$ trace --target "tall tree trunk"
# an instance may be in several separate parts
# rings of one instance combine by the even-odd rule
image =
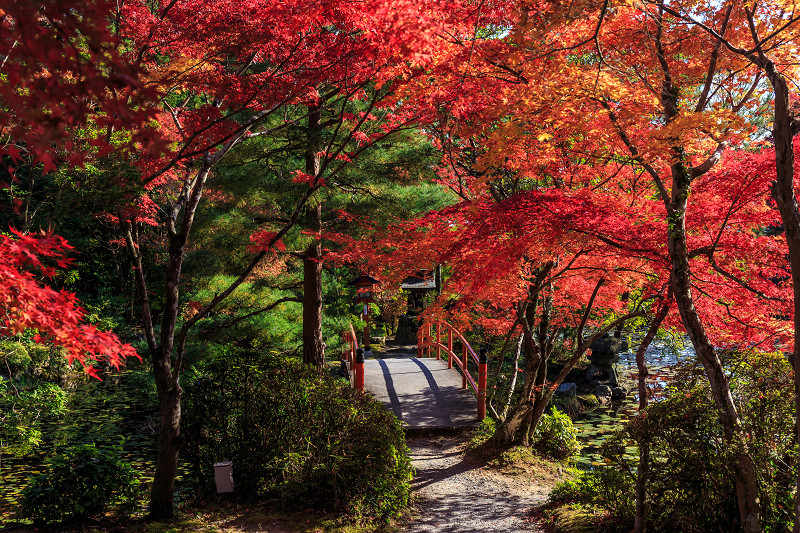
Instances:
[[[303,290],[303,362],[323,370],[325,364],[321,325],[322,307],[322,279],[321,242],[315,237],[314,242],[307,247],[303,259],[304,275]],[[321,216],[321,203],[313,200],[308,206],[307,223],[318,229]]]
[[[159,357],[157,362],[154,357],[154,372],[159,404],[160,416],[159,445],[154,478],[151,488],[149,510],[150,518],[157,519],[172,518],[174,513],[174,482],[176,477],[178,456],[181,443],[181,433],[180,429],[181,415],[181,395],[182,391],[176,380],[172,378],[169,368],[160,363],[164,358]]]
[[[303,257],[304,278],[303,285],[303,362],[323,370],[325,362],[321,323],[322,319],[322,254],[320,238],[321,228],[322,206],[318,191],[308,201],[306,213],[306,227],[313,235],[313,241],[307,248]],[[318,155],[320,143],[320,124],[321,110],[319,106],[309,106],[306,157],[306,174],[317,177],[320,171],[320,159]]]
[[[671,285],[682,321],[696,353],[704,368],[718,412],[727,444],[735,451],[735,481],[741,526],[745,533],[761,532],[755,465],[750,455],[741,422],[731,394],[729,381],[716,352],[710,341],[695,307],[691,287],[691,278],[686,237],[685,216],[691,181],[691,177],[687,168],[679,163],[673,166],[673,185],[669,213],[669,231],[668,244],[672,264]]]
[[[635,491],[635,512],[634,529],[635,533],[645,533],[647,524],[646,519],[646,487],[650,472],[650,464],[649,441],[642,438],[639,442],[639,462],[637,466],[637,475]],[[670,301],[668,300],[661,308],[653,320],[645,336],[637,350],[636,358],[638,377],[639,412],[641,416],[648,404],[646,381],[649,374],[644,355],[669,311]]]
[[[772,61],[767,61],[764,68],[775,94],[773,130],[777,179],[773,186],[772,192],[782,220],[789,253],[793,291],[794,321],[794,346],[790,359],[793,370],[796,413],[800,414],[800,215],[794,188],[794,160],[793,139],[798,129],[798,120],[791,116],[789,104],[789,89],[785,78],[777,70]],[[798,471],[796,481],[794,533],[800,533],[800,471]],[[795,420],[795,441],[800,443],[800,424]]]
[[[133,223],[125,221],[126,242],[134,263],[134,275],[141,299],[142,319],[146,339],[151,356],[160,409],[159,450],[156,462],[149,507],[151,519],[171,518],[174,513],[174,483],[181,440],[180,426],[181,418],[181,391],[178,378],[181,369],[184,349],[182,342],[175,350],[175,330],[180,307],[180,282],[183,260],[193,221],[212,162],[207,159],[192,179],[187,181],[178,202],[174,205],[167,222],[169,238],[168,262],[165,273],[165,293],[160,332],[157,341],[150,305],[141,252],[135,241]]]

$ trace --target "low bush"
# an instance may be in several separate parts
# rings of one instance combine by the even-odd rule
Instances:
[[[50,383],[41,383],[34,385],[0,379],[0,454],[5,453],[17,456],[23,456],[33,451],[41,442],[43,437],[42,432],[43,424],[53,421],[64,414],[66,406],[66,393],[57,385]]]
[[[559,411],[554,406],[550,414],[544,413],[533,434],[533,446],[541,453],[553,459],[564,460],[580,452],[581,447],[577,439],[577,431],[568,415]]]
[[[104,514],[107,508],[112,508],[119,514],[127,515],[133,510],[138,493],[139,481],[130,464],[120,460],[121,449],[117,447],[111,448],[99,448],[94,445],[82,445],[64,450],[50,459],[44,472],[33,477],[22,493],[21,506],[24,514],[37,521],[55,523],[71,519],[83,519]]]
[[[603,508],[608,514],[625,522],[629,522],[633,516],[635,502],[633,496],[634,480],[628,473],[608,465],[596,465],[590,469],[582,472],[575,478],[560,482],[554,487],[549,496],[549,501],[557,503],[578,503]]]
[[[554,501],[575,501],[600,506],[626,524],[632,524],[634,512],[634,489],[637,472],[635,459],[626,451],[647,441],[651,452],[650,471],[647,482],[647,518],[650,523],[659,525],[659,531],[731,531],[739,529],[734,466],[736,451],[726,440],[706,381],[698,367],[688,364],[679,370],[675,380],[682,387],[670,389],[666,397],[652,403],[642,415],[637,416],[604,443],[600,451],[606,463],[586,472],[576,480],[556,488],[551,497]],[[782,354],[748,353],[720,353],[730,376],[731,387],[758,476],[761,521],[764,531],[782,531],[793,524],[792,505],[797,453],[793,438],[794,418],[793,386],[790,366]]]
[[[490,418],[485,418],[480,425],[471,430],[466,450],[470,452],[478,450],[487,444],[495,433],[496,431],[496,423],[494,419]]]
[[[6,340],[0,342],[0,374],[7,374],[8,379],[14,379],[30,367],[32,361],[28,351],[23,344],[15,341]]]
[[[196,366],[186,380],[184,428],[187,440],[185,451],[205,489],[213,490],[213,463],[223,460],[233,460],[235,492],[253,498],[278,498],[287,506],[343,511],[357,517],[386,518],[397,514],[408,502],[412,470],[400,423],[381,404],[339,381],[321,377],[312,368],[266,355],[246,353],[217,359]]]

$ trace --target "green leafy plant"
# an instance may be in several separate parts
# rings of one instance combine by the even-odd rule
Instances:
[[[31,358],[25,346],[20,342],[8,341],[0,341],[0,374],[7,373],[9,378],[13,378],[20,373],[28,369],[31,363]]]
[[[57,385],[50,383],[41,383],[35,386],[16,382],[0,380],[0,453],[7,453],[12,455],[21,456],[28,454],[39,445],[42,439],[41,427],[43,422],[57,418],[64,413],[66,404],[66,393]]]
[[[551,495],[553,501],[572,501],[600,506],[623,523],[631,523],[634,513],[634,491],[637,469],[630,451],[645,441],[650,445],[650,469],[647,481],[647,519],[652,524],[660,524],[663,531],[731,531],[738,527],[734,461],[737,450],[725,438],[708,385],[694,365],[688,363],[678,369],[674,382],[682,386],[670,389],[666,397],[651,404],[644,413],[631,419],[629,423],[607,439],[599,451],[606,461],[583,473],[578,479],[558,485]],[[797,455],[793,439],[794,419],[792,375],[788,362],[780,353],[721,352],[720,356],[730,376],[731,390],[748,437],[747,446],[759,473],[758,481],[760,510],[764,531],[777,532],[792,524],[793,493]]]
[[[545,413],[533,434],[534,447],[547,456],[557,460],[564,460],[580,452],[580,445],[577,439],[577,432],[569,416],[553,407],[550,414]]]
[[[412,470],[402,430],[397,419],[375,400],[338,381],[320,376],[311,367],[285,361],[271,355],[247,353],[232,354],[196,365],[185,384],[184,428],[187,441],[184,449],[203,485],[211,491],[213,480],[213,464],[224,459],[233,460],[236,492],[258,498],[279,498],[285,505],[343,511],[355,517],[387,518],[396,514],[408,504]]]
[[[44,473],[34,476],[22,494],[21,504],[24,514],[38,521],[49,523],[61,522],[70,519],[83,519],[103,514],[108,507],[114,507],[119,514],[130,514],[137,500],[139,481],[130,464],[119,459],[122,451],[119,447],[99,448],[92,444],[69,448],[51,458]]]

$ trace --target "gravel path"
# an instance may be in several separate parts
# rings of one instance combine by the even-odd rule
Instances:
[[[492,471],[475,459],[464,457],[464,437],[440,436],[410,437],[407,442],[410,450],[410,456],[417,472],[413,484],[415,496],[415,514],[399,531],[406,533],[434,532],[439,533],[500,532],[507,533],[540,532],[528,518],[529,510],[546,499],[550,487],[537,485]]]

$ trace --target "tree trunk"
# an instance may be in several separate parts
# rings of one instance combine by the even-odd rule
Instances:
[[[637,475],[635,491],[635,514],[634,529],[635,533],[645,533],[647,524],[646,519],[646,487],[650,472],[649,440],[639,440],[639,462],[637,466]],[[668,300],[658,312],[650,326],[636,353],[636,359],[638,374],[639,414],[642,415],[648,404],[646,381],[649,374],[644,357],[645,353],[655,336],[661,324],[668,314],[670,303]]]
[[[160,414],[159,446],[153,483],[151,489],[149,509],[150,519],[161,519],[172,518],[174,514],[174,481],[176,476],[178,455],[181,442],[180,422],[181,418],[181,389],[176,380],[172,379],[169,369],[162,366],[155,372],[158,395]]]
[[[508,415],[513,397],[516,387],[519,370],[518,368],[524,337],[520,335],[515,352],[514,362],[512,368],[512,377],[508,392],[501,412],[501,421],[505,421]]]
[[[534,336],[531,325],[535,323],[538,307],[539,295],[543,281],[552,268],[551,266],[539,270],[535,281],[528,289],[528,306],[518,308],[518,319],[523,328],[523,346],[525,354],[524,380],[521,394],[518,403],[496,431],[493,437],[499,445],[527,444],[531,418],[536,399],[535,388],[543,353]]]
[[[315,238],[314,242],[306,249],[303,260],[304,273],[303,294],[303,362],[323,370],[325,364],[321,325],[322,307],[322,287],[321,274],[322,270],[321,247],[319,240]],[[309,214],[306,221],[317,225],[321,217],[321,204],[317,201],[308,206]]]
[[[794,348],[790,358],[793,369],[796,413],[800,414],[800,215],[794,189],[794,161],[793,140],[795,127],[789,108],[789,90],[786,80],[777,70],[773,62],[769,61],[764,68],[774,90],[775,96],[773,130],[777,179],[773,186],[772,192],[782,220],[788,249],[793,287],[794,323]],[[800,533],[800,472],[797,473],[796,484],[794,533]],[[800,443],[800,425],[795,421],[795,441]]]
[[[313,241],[307,248],[303,257],[304,278],[303,285],[303,362],[323,370],[325,362],[321,323],[322,319],[322,253],[320,240],[322,207],[317,191],[308,201],[306,215],[306,227],[313,235]],[[318,155],[320,140],[320,123],[321,111],[319,106],[309,106],[306,157],[306,174],[317,177],[320,171],[320,160]]]
[[[682,321],[699,359],[704,367],[718,412],[727,444],[735,450],[735,481],[741,526],[745,533],[761,532],[755,465],[750,455],[740,419],[731,394],[729,381],[715,350],[709,339],[695,307],[691,287],[691,279],[686,238],[685,216],[691,181],[688,169],[683,164],[675,164],[673,168],[673,186],[669,214],[670,228],[668,242],[672,266],[671,285]]]
[[[505,418],[493,437],[496,442],[501,445],[526,444],[535,403],[534,389],[541,356],[535,340],[531,339],[524,332],[525,340],[524,344],[525,356],[524,381],[520,398],[510,415]]]

